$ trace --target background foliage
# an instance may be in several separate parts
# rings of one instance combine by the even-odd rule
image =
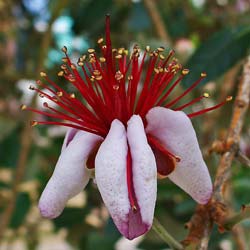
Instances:
[[[94,47],[97,39],[103,35],[105,14],[110,12],[113,43],[118,47],[123,46],[130,48],[135,42],[143,47],[149,45],[156,48],[161,45],[167,48],[174,48],[180,61],[192,71],[185,79],[182,86],[186,87],[199,77],[200,72],[206,71],[208,75],[194,95],[207,91],[213,96],[200,105],[210,106],[224,99],[228,95],[235,95],[242,62],[250,49],[250,4],[248,0],[191,0],[187,1],[175,0],[160,0],[154,1],[164,24],[167,39],[163,39],[157,30],[150,9],[145,5],[146,1],[102,0],[57,0],[53,1],[43,0],[0,0],[0,184],[0,249],[45,249],[49,250],[78,249],[92,250],[97,249],[109,250],[114,249],[166,249],[166,245],[152,232],[134,243],[134,248],[125,245],[109,217],[94,183],[90,182],[85,191],[72,200],[59,218],[51,221],[41,218],[37,209],[37,202],[41,192],[51,174],[59,154],[65,130],[60,128],[44,127],[31,128],[27,125],[32,115],[20,112],[19,107],[21,103],[40,105],[39,99],[33,96],[28,87],[39,76],[39,72],[44,68],[56,81],[62,54],[60,49],[64,44],[68,47],[71,57],[75,58],[86,51],[88,47]],[[188,232],[184,226],[194,212],[196,203],[177,187],[166,179],[159,181],[156,216],[177,239],[182,240]],[[232,104],[227,104],[223,108],[193,120],[206,161],[213,177],[220,156],[208,153],[214,140],[225,136],[230,118]],[[250,171],[237,161],[233,166],[233,176],[230,186],[229,199],[234,209],[239,209],[241,205],[249,203]],[[236,240],[233,235],[226,233],[220,234],[215,228],[210,245],[210,249],[237,249]],[[242,139],[241,150],[250,157],[250,141],[249,118],[247,118]],[[250,222],[245,221],[242,228],[242,234],[250,238]]]

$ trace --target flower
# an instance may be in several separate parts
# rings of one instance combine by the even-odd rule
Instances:
[[[153,51],[147,46],[143,54],[136,44],[129,58],[127,49],[122,48],[116,49],[112,48],[109,29],[110,17],[106,16],[106,45],[101,37],[98,41],[102,55],[99,59],[94,49],[88,49],[88,56],[84,55],[80,57],[78,64],[79,68],[73,64],[68,56],[66,46],[62,49],[65,54],[59,75],[63,77],[75,86],[77,93],[70,93],[63,89],[55,83],[42,71],[41,75],[46,81],[37,81],[40,89],[31,85],[30,89],[36,91],[41,97],[46,98],[59,106],[59,110],[44,102],[45,110],[40,110],[22,105],[22,110],[29,110],[53,119],[42,121],[32,121],[31,125],[43,124],[60,125],[70,127],[65,137],[60,156],[56,165],[54,172],[40,198],[39,205],[42,216],[49,218],[54,218],[60,215],[67,201],[82,190],[87,184],[90,178],[90,172],[95,170],[95,179],[103,200],[119,231],[128,239],[132,239],[141,235],[148,231],[152,224],[157,192],[157,174],[160,178],[167,177],[189,194],[193,199],[202,204],[207,203],[212,193],[212,185],[209,173],[202,156],[190,118],[220,107],[230,98],[215,106],[188,114],[183,113],[183,109],[194,104],[207,97],[207,93],[184,104],[178,106],[179,101],[197,86],[206,75],[202,73],[200,78],[181,94],[169,101],[169,96],[187,73],[173,56],[174,52],[170,51],[167,57],[162,54],[165,48],[161,47]],[[139,91],[139,85],[141,81],[143,85]],[[143,73],[145,69],[145,78]]]

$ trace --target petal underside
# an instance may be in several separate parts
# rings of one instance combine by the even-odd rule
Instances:
[[[199,146],[196,135],[191,122],[184,112],[180,111],[175,111],[161,107],[155,107],[149,111],[146,117],[147,121],[147,127],[146,129],[147,133],[155,137],[172,153],[180,157],[181,161],[177,163],[175,170],[167,177],[189,194],[196,201],[201,204],[206,204],[210,198],[212,193],[212,185],[210,176],[206,165],[203,159]]]
[[[39,201],[39,208],[42,215],[47,218],[54,218],[60,215],[64,208],[67,201],[74,196],[80,192],[87,184],[89,180],[90,173],[85,166],[86,161],[91,151],[95,146],[102,138],[96,135],[82,131],[72,131],[71,129],[72,134],[67,134],[64,142],[62,151],[52,175],[43,192]]]

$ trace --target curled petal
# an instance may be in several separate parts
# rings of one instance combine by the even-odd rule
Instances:
[[[68,128],[66,134],[64,138],[63,144],[61,150],[61,152],[66,148],[71,141],[72,141],[76,134],[79,130],[78,130],[74,128]]]
[[[153,152],[148,144],[147,139],[144,128],[141,118],[137,115],[133,115],[128,122],[127,135],[132,158],[132,168],[134,189],[137,202],[139,206],[142,219],[142,222],[145,226],[147,231],[151,227],[153,219],[157,190],[157,174],[155,158]]]
[[[147,133],[151,134],[161,141],[164,146],[172,153],[180,157],[181,161],[177,163],[176,168],[169,176],[172,181],[193,197],[198,202],[202,204],[206,204],[211,196],[212,190],[212,185],[209,173],[201,153],[193,126],[189,118],[181,111],[175,111],[161,107],[155,107],[149,111],[146,117],[148,125],[146,129]]]
[[[110,130],[104,141],[101,145],[95,159],[95,172],[96,182],[99,190],[101,194],[102,198],[110,213],[119,231],[126,237],[128,237],[128,216],[130,209],[130,205],[128,197],[128,191],[126,179],[126,161],[128,149],[127,144],[126,131],[124,126],[119,120],[114,120],[111,125]]]
[[[45,217],[50,218],[54,218],[60,215],[65,206],[66,202],[71,198],[80,192],[87,184],[89,180],[89,173],[85,166],[86,161],[88,156],[91,151],[95,146],[102,138],[96,135],[89,133],[81,131],[70,131],[75,135],[69,141],[69,138],[73,135],[67,134],[65,140],[65,146],[59,158],[52,176],[46,186],[41,196],[39,203],[39,207],[41,214]]]

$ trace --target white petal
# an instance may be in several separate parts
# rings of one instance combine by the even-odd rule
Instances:
[[[60,215],[65,206],[66,202],[71,198],[80,192],[87,184],[89,180],[89,171],[86,169],[85,164],[89,154],[95,146],[102,138],[96,135],[82,131],[77,131],[72,140],[68,141],[65,146],[59,158],[52,176],[46,186],[41,196],[39,203],[39,208],[43,216],[49,218],[54,218]],[[69,138],[69,134],[67,134],[65,141]]]
[[[148,144],[147,139],[144,128],[141,118],[137,115],[133,115],[128,122],[127,135],[132,157],[132,161],[133,181],[135,193],[142,217],[142,221],[146,224],[150,226],[152,225],[153,218],[157,192],[157,172],[155,158],[153,152]]]
[[[95,163],[95,172],[96,182],[100,192],[103,200],[109,211],[117,227],[122,234],[127,234],[127,230],[126,226],[128,218],[127,219],[130,208],[130,205],[128,197],[128,192],[126,178],[126,159],[128,150],[127,145],[126,131],[124,126],[119,120],[114,120],[111,125],[110,130],[104,141],[101,145],[96,156]]]
[[[64,150],[73,139],[76,134],[79,130],[78,130],[74,128],[68,128],[66,134],[64,138],[63,144],[61,150],[61,152]]]
[[[181,111],[175,111],[161,107],[155,107],[149,111],[146,117],[148,124],[146,131],[160,140],[169,151],[181,157],[181,161],[177,165],[176,169],[169,176],[170,179],[195,199],[198,203],[204,204],[208,202],[212,192],[212,185],[209,173],[201,153],[193,126],[189,118]]]

